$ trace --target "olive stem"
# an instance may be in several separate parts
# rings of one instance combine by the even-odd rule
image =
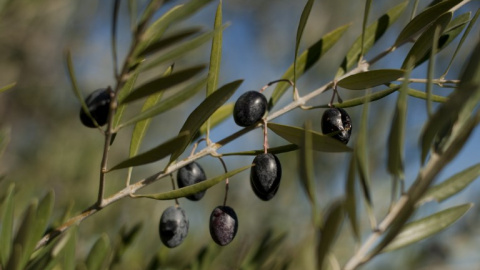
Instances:
[[[268,151],[269,146],[268,141],[268,135],[267,120],[265,119],[263,119],[263,126],[264,144],[263,143],[264,150],[265,155]]]
[[[227,199],[228,195],[229,187],[229,178],[226,178],[225,183],[225,195],[224,199],[223,206],[226,206]],[[227,167],[222,157],[219,156],[218,158],[222,164],[222,165],[226,174],[228,171]]]
[[[170,172],[169,176],[170,175],[172,185],[172,189],[175,190],[176,188],[175,182],[172,174]],[[178,207],[179,205],[179,203],[178,198],[175,198],[175,206]]]

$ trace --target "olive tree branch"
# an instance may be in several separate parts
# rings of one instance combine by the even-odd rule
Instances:
[[[249,127],[244,128],[222,139],[215,143],[209,144],[204,148],[196,153],[184,159],[169,165],[162,171],[127,186],[121,190],[107,198],[103,198],[105,179],[107,168],[108,152],[113,133],[113,129],[112,125],[114,112],[117,105],[116,96],[128,77],[130,70],[130,65],[135,62],[134,55],[135,49],[142,37],[144,26],[139,25],[135,34],[130,51],[127,55],[122,69],[117,79],[117,84],[113,93],[114,97],[111,103],[106,134],[101,166],[99,195],[97,202],[82,212],[78,215],[71,218],[51,232],[45,235],[36,245],[36,249],[43,247],[61,234],[74,224],[78,224],[87,218],[106,207],[123,198],[128,197],[144,187],[149,185],[165,177],[188,164],[207,155],[218,156],[217,150],[247,133],[262,126],[261,122]],[[303,96],[296,94],[294,100],[282,108],[270,114],[266,117],[266,121],[270,121],[296,108],[303,108],[308,101],[330,89],[335,85],[336,81],[354,74],[364,72],[369,63],[365,61],[342,76],[325,84],[319,88]],[[375,57],[375,61],[389,54],[382,52],[379,56]]]

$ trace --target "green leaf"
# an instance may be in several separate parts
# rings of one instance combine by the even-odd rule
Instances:
[[[294,75],[293,80],[295,86],[296,83],[296,79],[297,79],[296,75],[296,71],[297,57],[300,44],[302,36],[312,8],[314,3],[314,0],[308,0],[302,12],[297,30],[296,37],[295,47],[294,60],[294,69],[293,73]]]
[[[166,48],[170,46],[172,46],[185,39],[200,32],[201,28],[197,27],[193,27],[191,28],[184,29],[182,30],[178,30],[173,34],[150,44],[148,46],[138,53],[138,57],[144,57],[148,55],[150,55]]]
[[[479,163],[464,170],[454,175],[441,183],[434,186],[428,189],[428,190],[424,195],[422,199],[418,203],[418,205],[434,200],[438,202],[441,202],[451,197],[466,188],[466,187],[480,176],[480,163]]]
[[[410,68],[413,63],[410,60],[407,72],[405,74],[405,80],[400,87],[394,114],[390,131],[388,139],[388,170],[391,174],[400,179],[403,179],[404,175],[404,147],[405,133],[407,110],[407,100],[408,82],[411,70]]]
[[[360,231],[358,222],[357,211],[357,198],[355,190],[355,186],[356,164],[355,155],[351,155],[349,165],[346,182],[345,187],[345,210],[349,218],[351,228],[356,242],[359,242],[360,238]]]
[[[449,63],[443,75],[442,74],[442,78],[446,76],[457,54],[461,47],[462,47],[463,43],[470,32],[471,29],[476,22],[480,14],[480,9],[477,9],[477,11],[474,16],[470,22],[461,39]]]
[[[426,57],[428,57],[428,53],[432,50],[432,42],[437,26],[440,30],[440,33],[442,33],[450,22],[452,18],[453,14],[450,12],[448,12],[439,17],[417,40],[410,50],[406,57],[402,65],[402,67],[404,70],[407,66],[409,59],[415,59],[416,62],[415,65],[421,60]]]
[[[77,238],[77,232],[78,228],[76,226],[72,228],[70,228],[70,232],[68,236],[67,241],[65,245],[62,250],[64,260],[62,265],[64,270],[75,270],[75,253]]]
[[[342,224],[344,217],[344,202],[341,200],[334,200],[328,208],[325,215],[325,222],[323,226],[320,230],[320,236],[318,240],[317,253],[316,251],[317,261],[317,269],[323,269],[323,264],[326,257],[329,252],[331,247],[334,243]]]
[[[365,4],[365,8],[364,13],[362,26],[361,47],[361,57],[363,57],[364,53],[363,48],[364,50],[364,45],[365,35],[367,24],[368,19],[371,6],[371,0],[367,0]]]
[[[13,225],[14,217],[13,219],[14,209],[14,198],[13,200],[15,184],[11,183],[7,190],[6,196],[3,201],[1,205],[1,211],[0,236],[0,246],[2,247],[0,250],[0,263],[6,270],[7,263],[10,256],[12,250],[13,238]]]
[[[197,1],[190,1],[183,5],[179,5],[172,8],[162,16],[153,23],[145,32],[142,38],[143,42],[139,44],[138,48],[136,51],[137,53],[144,50],[145,47],[161,38],[166,30],[174,23],[185,19],[194,14],[202,8],[213,0],[199,0]]]
[[[170,96],[166,98],[157,104],[146,109],[131,118],[118,126],[117,129],[120,129],[143,120],[151,118],[158,115],[171,109],[192,97],[204,87],[206,83],[206,79],[201,79],[176,92]]]
[[[363,47],[363,53],[366,54],[371,48],[383,35],[390,26],[398,19],[405,9],[409,1],[404,1],[396,6],[387,11],[387,12],[374,22],[368,26],[362,34],[362,35],[357,38],[347,53],[344,59],[335,76],[335,78],[339,78],[343,75],[355,65],[357,64],[362,53],[362,36],[364,36]]]
[[[41,238],[45,232],[53,211],[54,201],[55,196],[53,190],[50,190],[40,202],[37,209],[35,219],[35,226],[31,236],[27,245],[25,245],[23,249],[25,253],[29,257],[26,259],[28,263],[28,259],[34,251],[37,243]]]
[[[146,63],[140,68],[141,71],[145,71],[155,67],[161,64],[166,62],[171,61],[185,54],[186,53],[198,48],[202,45],[207,42],[219,31],[223,31],[228,25],[224,25],[221,29],[218,29],[207,32],[179,45],[176,46],[172,49],[162,54],[157,57],[152,59],[148,59]]]
[[[332,48],[343,35],[350,26],[350,24],[340,27],[328,33],[298,56],[296,62],[296,77],[297,79],[310,69],[330,48]],[[277,85],[272,94],[269,104],[270,109],[274,106],[283,95],[290,86],[290,84],[283,83]],[[294,64],[292,64],[282,76],[281,79],[294,80]]]
[[[117,100],[122,100],[128,95],[129,95],[134,88],[136,82],[138,78],[140,71],[137,69],[128,79],[126,82],[117,94]],[[114,117],[113,122],[113,127],[116,128],[119,124],[122,118],[124,112],[127,106],[127,104],[118,104]]]
[[[360,182],[366,203],[366,207],[367,213],[370,219],[371,227],[374,228],[376,227],[376,221],[375,216],[373,212],[373,204],[371,192],[371,182],[369,169],[368,156],[368,122],[369,100],[367,99],[363,107],[362,116],[357,139],[355,143],[354,153],[356,160],[356,167],[358,170],[360,178]],[[366,96],[368,97],[368,92]]]
[[[202,102],[188,117],[181,129],[180,133],[187,131],[190,133],[189,138],[181,144],[177,146],[177,151],[172,154],[170,161],[171,162],[177,159],[183,152],[188,145],[191,140],[196,134],[205,121],[220,107],[230,98],[243,81],[244,80],[236,80],[221,87],[215,91]]]
[[[217,89],[220,69],[221,60],[222,52],[222,38],[223,34],[222,19],[222,1],[220,0],[217,8],[215,17],[214,26],[214,33],[212,43],[210,58],[210,62],[208,75],[207,90],[207,97],[211,94]]]
[[[189,196],[207,189],[213,186],[227,178],[228,178],[245,170],[250,168],[252,166],[251,164],[246,166],[233,170],[219,176],[212,178],[206,180],[192,185],[177,189],[167,192],[155,194],[134,195],[135,198],[148,198],[158,200],[169,200]]]
[[[120,101],[120,103],[125,103],[129,102],[148,96],[158,92],[167,90],[169,88],[179,84],[188,80],[201,72],[206,66],[198,66],[179,71],[167,76],[160,77],[144,84],[140,86]]]
[[[375,70],[354,74],[344,78],[337,82],[337,85],[343,88],[354,90],[361,90],[377,86],[394,81],[400,78],[404,75],[405,71],[397,69],[382,69],[380,70]]]
[[[133,157],[137,154],[144,137],[149,126],[151,122],[151,117],[141,121],[136,122],[132,135],[131,139],[129,157]],[[163,95],[163,92],[159,92],[148,97],[143,106],[140,112],[144,112],[155,106],[161,99]],[[171,74],[173,70],[173,64],[163,73],[163,76],[167,76]]]
[[[72,60],[71,54],[69,50],[68,49],[65,56],[66,58],[66,62],[69,76],[72,86],[74,93],[80,103],[83,110],[86,114],[92,121],[95,125],[95,126],[99,127],[98,123],[96,121],[91,115],[85,102],[81,92],[78,86],[76,78]]]
[[[403,44],[416,36],[423,31],[437,19],[452,8],[459,4],[462,0],[446,0],[426,9],[410,21],[403,29],[398,36],[394,44],[395,48]],[[467,3],[468,1],[462,1]]]
[[[276,147],[270,147],[268,148],[268,152],[274,154],[278,154],[283,153],[290,152],[300,149],[298,148],[300,147],[295,144],[289,144],[285,145]],[[238,152],[222,153],[222,156],[233,156],[237,155],[244,156],[255,156],[264,153],[264,149],[257,149],[259,150],[254,150]]]
[[[268,128],[286,140],[290,142],[299,146],[303,145],[302,141],[304,140],[305,132],[311,133],[313,142],[312,147],[313,150],[325,152],[350,152],[353,150],[344,144],[335,139],[331,138],[330,136],[321,134],[312,130],[307,130],[297,127],[290,126],[272,123],[268,123]]]
[[[35,199],[29,206],[26,210],[24,214],[23,219],[18,230],[14,240],[14,248],[18,246],[22,252],[19,254],[15,254],[15,251],[8,264],[7,269],[23,269],[28,261],[31,254],[28,252],[33,241],[33,247],[34,247],[36,239],[34,239],[34,232],[36,229],[35,218],[38,205],[38,200]],[[21,255],[18,257],[16,256]]]
[[[102,234],[100,238],[99,238],[91,249],[89,253],[86,261],[87,269],[90,270],[98,270],[105,269],[105,264],[107,258],[108,260],[108,256],[110,249],[110,241],[107,235],[106,234]]]
[[[427,238],[445,229],[463,216],[474,204],[469,203],[447,209],[413,222],[406,224],[399,234],[394,239],[382,252],[387,252],[401,248]]]
[[[110,169],[109,171],[125,168],[143,165],[157,161],[164,158],[169,155],[173,153],[177,150],[178,146],[184,144],[188,140],[190,136],[188,132],[182,132],[176,137],[167,141],[156,147],[144,153],[135,156],[121,162]]]
[[[461,77],[461,82],[458,88],[449,96],[448,101],[438,108],[438,109],[425,125],[422,131],[420,144],[422,149],[421,161],[424,162],[430,148],[436,138],[438,141],[447,140],[450,135],[447,133],[443,133],[443,131],[447,130],[453,126],[453,123],[457,121],[458,118],[461,123],[467,121],[468,117],[480,100],[480,43],[477,43]]]
[[[427,72],[427,81],[426,86],[427,102],[427,115],[430,116],[432,115],[432,102],[433,82],[434,76],[435,60],[435,56],[438,50],[437,45],[437,41],[439,37],[440,33],[441,30],[439,26],[437,26],[434,33],[433,38],[433,43],[430,52],[428,65]]]
[[[16,82],[15,82],[13,83],[12,83],[0,88],[0,93],[4,92],[14,87],[15,85],[16,87]]]
[[[233,112],[234,104],[236,103],[229,103],[224,105],[223,105],[216,111],[212,115],[209,119],[210,123],[210,127],[214,127],[226,120],[230,118]],[[207,129],[207,126],[205,122],[200,128],[197,137],[198,137],[206,133]]]
[[[305,123],[304,136],[303,142],[300,148],[299,155],[299,168],[301,168],[300,172],[300,180],[310,202],[312,209],[313,224],[317,227],[320,221],[320,213],[317,208],[316,190],[315,186],[314,175],[314,160],[312,148],[313,148],[313,144],[312,133],[307,130],[312,130],[312,126],[311,122]]]
[[[135,30],[137,23],[137,12],[138,8],[137,1],[135,0],[128,0],[128,9],[130,20],[130,25],[132,32]]]

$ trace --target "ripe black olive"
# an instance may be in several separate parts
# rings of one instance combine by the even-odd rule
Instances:
[[[321,125],[323,134],[327,134],[337,132],[337,133],[331,136],[334,138],[345,144],[347,144],[350,138],[352,130],[351,119],[347,112],[341,108],[328,108],[324,113],[322,117]]]
[[[248,91],[239,97],[235,104],[233,113],[234,119],[237,125],[244,127],[250,126],[254,124],[260,120],[264,116],[267,106],[267,100],[263,94],[257,91]]]
[[[275,155],[270,153],[263,154],[257,155],[253,161],[254,166],[251,168],[250,177],[250,183],[253,190],[256,195],[261,199],[265,201],[272,199],[278,190],[282,174],[281,163]]]
[[[179,169],[177,173],[177,183],[180,188],[195,184],[200,182],[206,180],[206,176],[203,170],[199,164],[195,162],[193,162]],[[186,197],[186,198],[191,200],[196,201],[200,200],[204,195],[206,191],[201,191],[194,194]]]
[[[235,212],[231,207],[227,206],[217,206],[212,212],[210,218],[210,222],[209,226],[212,239],[219,245],[224,246],[230,243],[234,238],[237,232],[238,228],[238,220],[237,216]]]
[[[171,248],[175,247],[181,244],[186,237],[188,233],[189,226],[189,222],[187,218],[184,210],[178,206],[171,206],[163,212],[160,220],[159,227],[159,233],[162,243]]]
[[[95,120],[99,126],[103,126],[107,123],[110,104],[111,100],[110,91],[107,89],[97,89],[85,98],[85,103],[91,115]],[[80,110],[80,119],[83,125],[92,128],[96,127],[94,123],[88,115],[84,111],[82,107]]]

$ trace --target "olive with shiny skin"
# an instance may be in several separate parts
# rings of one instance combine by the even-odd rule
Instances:
[[[102,89],[98,89],[88,95],[85,99],[85,103],[89,111],[91,116],[95,119],[99,126],[103,126],[107,123],[110,104],[111,101],[110,90],[106,88]],[[82,107],[80,110],[80,119],[83,125],[92,128],[96,127],[94,123],[90,117],[86,114]]]
[[[266,111],[267,107],[267,100],[263,94],[257,91],[248,91],[240,96],[236,102],[234,106],[233,114],[235,123],[240,126],[245,127],[251,126],[260,120],[264,115]]]
[[[322,117],[321,123],[322,133],[327,134],[337,132],[337,133],[331,136],[334,138],[345,144],[347,144],[350,138],[352,130],[351,118],[345,110],[341,108],[328,108],[324,113]]]

